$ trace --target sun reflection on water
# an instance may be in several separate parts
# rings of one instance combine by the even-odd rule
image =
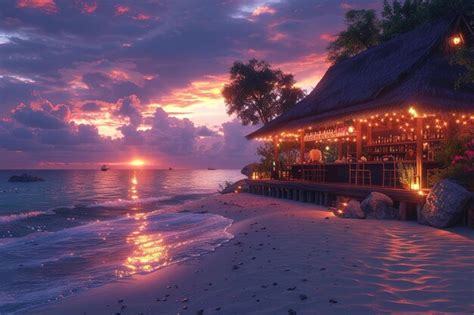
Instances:
[[[126,270],[117,270],[116,272],[117,276],[122,277],[142,272],[149,272],[161,267],[165,266],[169,263],[168,260],[167,248],[165,244],[162,235],[158,233],[147,233],[148,220],[147,222],[148,215],[147,213],[139,212],[139,207],[135,205],[132,209],[135,213],[128,215],[139,222],[137,229],[136,229],[126,237],[126,242],[133,245],[134,247],[132,254],[126,258],[123,264]],[[135,172],[130,181],[131,185],[129,190],[131,199],[135,200],[139,199],[138,188],[138,180]]]

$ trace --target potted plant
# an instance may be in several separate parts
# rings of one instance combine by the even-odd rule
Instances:
[[[415,168],[412,164],[408,164],[398,163],[397,168],[397,169],[399,176],[399,181],[401,185],[404,189],[410,189],[411,184],[414,182],[415,176]]]

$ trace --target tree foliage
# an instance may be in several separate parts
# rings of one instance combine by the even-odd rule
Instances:
[[[334,63],[353,56],[363,51],[379,44],[380,40],[380,23],[374,10],[350,10],[346,12],[345,21],[347,29],[339,33],[334,41],[330,43],[327,48],[328,52],[328,60]]]
[[[381,24],[382,30],[382,41],[386,41],[401,34],[411,30],[424,23],[444,18],[454,17],[463,14],[472,15],[473,5],[472,0],[408,0],[401,2],[397,0],[393,1],[384,0],[384,6],[382,12],[382,19]]]
[[[385,0],[381,14],[381,19],[379,19],[373,10],[351,10],[346,13],[346,20],[347,28],[336,36],[335,40],[328,45],[328,60],[334,63],[346,58],[353,56],[363,51],[393,38],[403,33],[410,31],[422,24],[444,18],[454,17],[463,14],[469,18],[474,20],[474,2],[471,0],[406,0],[402,1],[396,0]]]
[[[243,125],[254,125],[260,123],[266,124],[274,118],[294,106],[298,101],[304,97],[304,93],[301,89],[294,86],[295,82],[293,75],[285,73],[278,69],[272,69],[269,63],[253,59],[246,63],[236,61],[230,69],[230,82],[224,86],[222,92],[226,105],[228,115],[235,114],[241,121]]]
[[[298,159],[300,153],[299,148],[299,143],[295,142],[282,142],[279,146],[279,153],[277,162],[283,165],[288,165],[296,163]],[[271,170],[274,159],[274,143],[264,143],[257,148],[257,155],[260,156],[260,163],[265,170]]]
[[[474,48],[461,48],[452,56],[451,60],[451,64],[458,65],[464,67],[465,71],[462,72],[459,77],[455,83],[455,87],[458,88],[463,84],[474,83]]]
[[[351,10],[346,13],[346,20],[347,28],[336,36],[335,40],[328,45],[328,60],[335,63],[346,58],[351,57],[363,51],[393,38],[403,33],[410,31],[422,24],[438,20],[444,18],[448,18],[462,15],[466,16],[468,20],[474,21],[474,0],[384,0],[383,9],[381,13],[381,19],[379,19],[374,10]],[[456,87],[468,83],[474,83],[474,52],[472,48],[470,49],[462,49],[452,56],[451,63],[463,66],[465,69],[456,83]]]

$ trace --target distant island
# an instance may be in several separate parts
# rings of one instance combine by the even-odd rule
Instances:
[[[44,180],[43,178],[24,173],[25,174],[19,175],[14,175],[9,178],[8,182],[43,182]]]

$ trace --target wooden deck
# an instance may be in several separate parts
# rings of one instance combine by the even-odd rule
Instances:
[[[345,184],[325,183],[320,183],[298,180],[285,181],[273,180],[248,180],[249,189],[250,193],[305,202],[312,202],[320,205],[329,206],[336,206],[336,200],[340,197],[345,197],[355,199],[361,201],[372,192],[380,192],[390,197],[397,204],[413,204],[419,207],[424,204],[427,192],[422,195],[415,191],[400,189],[381,187],[383,186],[365,186]]]

